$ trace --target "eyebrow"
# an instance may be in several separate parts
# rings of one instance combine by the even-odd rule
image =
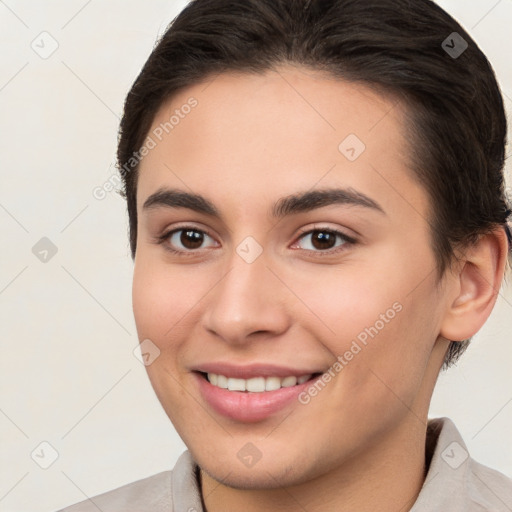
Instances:
[[[328,206],[337,204],[364,207],[386,215],[384,209],[374,200],[366,195],[351,188],[343,189],[338,188],[307,191],[280,198],[273,206],[271,212],[272,217],[279,218]],[[170,208],[185,208],[221,219],[221,213],[212,202],[200,195],[183,191],[178,189],[161,188],[147,198],[143,205],[143,211],[161,207]]]

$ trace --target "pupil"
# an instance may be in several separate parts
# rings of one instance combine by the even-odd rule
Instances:
[[[314,247],[320,249],[331,248],[333,247],[332,242],[335,241],[335,236],[331,233],[327,232],[323,232],[317,231],[312,237]]]
[[[181,243],[186,247],[192,249],[200,247],[202,243],[203,239],[203,235],[197,231],[189,230],[184,230],[180,238]]]

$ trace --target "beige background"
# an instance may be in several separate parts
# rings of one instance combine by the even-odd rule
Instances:
[[[0,252],[0,440],[0,512],[47,512],[171,467],[184,448],[151,390],[143,365],[131,353],[138,343],[131,310],[131,262],[128,249],[125,203],[113,192],[101,200],[94,198],[93,189],[106,183],[114,172],[117,126],[125,95],[161,32],[184,5],[185,1],[53,0],[42,2],[7,0],[0,2],[0,173],[0,230],[3,248]],[[459,365],[440,377],[430,415],[448,415],[456,422],[475,458],[512,476],[512,342],[512,292],[505,289],[491,318]],[[442,0],[438,1],[468,29],[494,65],[505,94],[508,114],[512,112],[512,68],[510,61],[512,14],[512,0]],[[32,248],[43,236],[49,238],[59,251],[45,264],[32,253]],[[40,442],[50,443],[59,456],[47,470],[37,465],[51,463],[52,449]],[[39,56],[59,44],[54,54]]]

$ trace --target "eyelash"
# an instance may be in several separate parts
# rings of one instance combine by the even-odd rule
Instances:
[[[331,249],[314,251],[307,249],[299,249],[303,251],[312,252],[322,255],[331,255],[346,250],[346,245],[355,245],[357,240],[336,229],[324,227],[315,227],[315,228],[307,230],[299,234],[294,245],[302,238],[307,235],[317,232],[327,233],[335,235],[341,238],[344,243],[340,246]],[[167,240],[168,242],[170,236],[178,232],[188,230],[204,234],[213,239],[213,238],[207,231],[191,226],[183,226],[165,232],[161,235],[157,237],[157,243],[163,245]],[[183,257],[192,256],[202,249],[184,250],[178,250],[174,249],[169,245],[165,245],[165,249],[178,256]]]

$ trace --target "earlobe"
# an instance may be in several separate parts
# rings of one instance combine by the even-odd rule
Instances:
[[[496,301],[504,275],[508,252],[508,240],[504,229],[500,227],[490,233],[481,236],[477,242],[464,250],[457,272],[452,282],[454,297],[448,305],[441,327],[440,335],[452,341],[462,341],[470,338],[478,332],[489,316]]]

